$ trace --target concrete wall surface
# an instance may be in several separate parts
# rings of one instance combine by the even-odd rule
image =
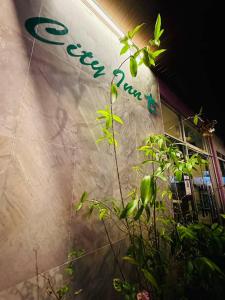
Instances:
[[[94,197],[118,196],[118,185],[112,148],[105,143],[97,145],[95,141],[101,134],[100,127],[96,122],[96,111],[105,107],[109,102],[109,85],[113,72],[123,60],[119,55],[121,47],[117,36],[109,26],[80,0],[1,0],[0,9],[0,155],[0,300],[50,299],[44,291],[46,282],[34,275],[39,271],[57,275],[54,280],[58,281],[62,280],[61,271],[66,260],[68,251],[73,247],[85,248],[86,255],[77,262],[78,277],[77,288],[85,289],[78,299],[116,299],[111,287],[111,279],[116,271],[103,226],[99,221],[88,222],[83,216],[73,214],[72,204],[78,200],[85,189]],[[118,154],[119,169],[122,179],[124,195],[137,183],[138,178],[131,168],[138,160],[136,149],[147,135],[162,132],[162,125],[157,81],[149,70],[143,66],[135,80],[130,76],[127,63],[122,68],[125,73],[125,81],[141,92],[143,99],[139,101],[120,88],[118,101],[114,106],[114,112],[122,117],[125,124],[121,126],[116,125],[116,130],[120,132]],[[36,29],[38,34],[47,39],[64,43],[63,45],[47,44],[36,39],[24,28],[25,21],[29,18],[38,16],[52,19],[62,23],[69,29],[68,34],[58,36],[45,32],[46,24],[40,24]],[[81,64],[79,58],[69,56],[66,50],[67,46],[73,43],[82,45],[79,51],[91,51],[95,60],[105,67],[105,75],[94,78],[94,70],[89,66]],[[158,104],[156,116],[149,113],[144,95],[151,93]],[[121,248],[123,237],[110,225],[110,233],[116,248]],[[62,29],[58,24],[51,27]],[[42,291],[37,288],[39,284]]]

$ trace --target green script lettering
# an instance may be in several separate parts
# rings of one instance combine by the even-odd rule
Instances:
[[[135,90],[131,90],[134,88],[132,86],[127,83],[124,84],[124,89],[126,92],[127,90],[129,94],[135,96],[133,97],[137,97],[138,100],[142,100],[141,96],[141,92],[138,92],[138,91],[134,89]]]
[[[64,45],[64,43],[62,42],[52,41],[45,38],[39,35],[35,30],[37,25],[42,24],[52,24],[57,25],[62,27],[64,29],[59,29],[48,27],[45,28],[46,32],[53,35],[64,35],[68,33],[69,32],[66,26],[63,24],[59,22],[48,18],[40,17],[36,17],[28,19],[27,19],[25,23],[25,26],[28,32],[35,38],[45,43],[57,45]]]
[[[51,27],[45,27],[45,31],[49,34],[57,36],[65,35],[69,32],[67,27],[63,24],[55,20],[43,17],[34,17],[26,20],[25,25],[26,29],[33,37],[42,42],[50,44],[59,45],[64,45],[64,43],[62,42],[50,40],[38,34],[36,29],[37,25],[42,24],[47,24],[60,26],[63,29],[59,29]],[[75,54],[74,51],[82,47],[80,44],[71,44],[67,46],[67,54],[73,57],[79,57],[80,64],[87,66],[91,66],[92,70],[96,71],[93,76],[95,78],[106,75],[104,74],[105,67],[100,65],[98,60],[88,62],[87,59],[93,59],[93,53],[89,51],[83,51],[79,54]],[[123,85],[124,92],[125,91],[139,100],[142,100],[142,94],[138,91],[133,88],[133,86],[125,82]],[[147,102],[147,106],[150,113],[156,113],[156,108],[157,104],[151,95],[145,95]],[[121,86],[125,79],[125,73],[119,69],[115,69],[113,72],[114,77],[122,76],[116,84],[118,88]]]
[[[119,81],[116,85],[118,86],[116,87],[120,87],[120,86],[124,80],[125,79],[125,75],[123,71],[119,69],[115,69],[113,72],[114,76],[117,77],[118,75],[122,75],[121,79]]]
[[[124,83],[123,87],[125,91],[137,98],[138,100],[142,100],[141,93],[141,92],[136,91],[138,90],[133,90],[133,87],[127,83]],[[124,82],[125,78],[125,74],[122,70],[118,69],[115,69],[113,72],[114,76],[116,77],[120,75],[121,75],[121,79],[116,83],[117,87],[120,87],[123,82]]]
[[[91,65],[93,70],[97,70],[98,71],[94,74],[94,78],[96,78],[100,76],[105,75],[105,73],[101,73],[105,68],[104,66],[100,66],[96,67],[94,66],[100,63],[97,61],[93,61]]]
[[[82,54],[74,54],[73,50],[75,50],[82,47],[81,46],[80,44],[69,44],[71,45],[67,46],[67,53],[71,56],[76,57],[80,57],[80,62],[82,65],[91,66],[94,71],[98,71],[92,76],[95,78],[105,75],[106,74],[101,72],[106,68],[103,66],[95,66],[100,63],[96,60],[95,60],[92,62],[88,62],[87,63],[86,58],[93,58],[93,53],[91,52],[86,51],[82,51],[81,50]]]
[[[73,44],[69,44],[71,45],[67,46],[67,53],[71,56],[76,57],[80,57],[80,55],[77,55],[72,52],[72,50],[76,50],[77,48],[81,48],[81,45],[79,44],[75,45]]]
[[[145,97],[147,101],[147,105],[149,112],[155,114],[156,112],[156,106],[157,104],[153,98],[151,94],[149,96],[145,95]]]

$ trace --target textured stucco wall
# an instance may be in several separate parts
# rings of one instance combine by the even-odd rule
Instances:
[[[37,284],[35,276],[35,261],[34,248],[38,254],[38,272],[52,272],[65,262],[68,249],[73,246],[82,247],[90,254],[78,261],[79,271],[79,285],[87,285],[86,293],[79,299],[98,299],[91,296],[96,287],[105,287],[104,280],[115,271],[102,225],[98,223],[94,226],[80,216],[73,215],[71,208],[73,202],[77,201],[84,190],[90,192],[92,196],[101,197],[108,195],[118,195],[118,187],[115,170],[115,164],[111,148],[105,144],[96,145],[95,141],[101,132],[96,122],[96,111],[109,103],[108,90],[112,72],[121,62],[119,55],[120,47],[117,36],[79,0],[1,0],[0,7],[0,135],[0,288],[0,300],[37,299]],[[143,67],[135,80],[130,77],[127,64],[123,69],[126,73],[126,80],[143,93],[151,93],[158,102],[158,114],[154,116],[149,114],[145,99],[139,102],[121,90],[119,99],[114,111],[124,119],[125,124],[120,131],[118,154],[119,167],[123,184],[123,193],[127,192],[138,180],[130,168],[138,159],[135,149],[147,134],[162,132],[162,126],[157,83],[150,71]],[[69,34],[56,38],[66,43],[62,46],[49,45],[36,40],[24,29],[25,19],[36,16],[48,17],[63,23],[69,28]],[[83,50],[93,51],[94,55],[106,68],[106,76],[94,79],[91,68],[81,65],[78,59],[69,57],[66,52],[66,46],[74,42],[81,43]],[[111,228],[111,235],[116,244],[122,237]],[[45,35],[44,28],[40,25],[38,32]],[[114,297],[104,295],[101,299],[109,299]],[[102,266],[102,257],[107,267]],[[39,299],[44,299],[44,293]],[[108,295],[113,291],[107,290]]]

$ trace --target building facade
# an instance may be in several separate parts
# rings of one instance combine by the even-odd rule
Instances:
[[[48,284],[43,276],[38,275],[51,276],[56,284],[63,281],[63,272],[69,249],[76,247],[85,249],[86,254],[77,261],[78,278],[75,284],[76,288],[85,290],[76,299],[115,299],[116,295],[112,288],[111,279],[116,272],[108,243],[101,222],[89,222],[82,216],[77,216],[73,211],[73,206],[79,199],[83,191],[87,191],[94,197],[118,196],[119,190],[116,177],[116,168],[112,150],[107,144],[96,145],[96,140],[101,133],[100,126],[96,124],[96,111],[109,105],[109,89],[111,78],[115,76],[119,91],[119,98],[114,110],[124,121],[124,126],[115,128],[120,132],[118,154],[119,170],[125,194],[138,182],[137,175],[129,170],[138,162],[137,147],[141,145],[145,137],[151,134],[164,133],[172,139],[183,143],[182,150],[185,155],[199,153],[210,162],[208,168],[196,170],[193,180],[186,178],[179,184],[171,177],[171,185],[173,193],[173,205],[175,217],[179,220],[179,214],[176,210],[177,204],[182,204],[182,210],[187,220],[200,220],[211,222],[218,219],[218,215],[224,210],[225,147],[218,137],[203,137],[187,118],[192,114],[176,96],[145,67],[141,68],[136,78],[131,77],[128,64],[124,64],[122,70],[117,70],[123,59],[119,54],[121,47],[119,39],[123,33],[93,1],[79,0],[38,0],[34,1],[16,0],[2,0],[0,6],[0,63],[1,67],[0,116],[0,262],[0,300],[49,299],[46,291]],[[112,228],[110,233],[117,251],[122,252],[125,238]],[[157,113],[151,113],[148,108],[148,97],[152,97],[157,105]]]

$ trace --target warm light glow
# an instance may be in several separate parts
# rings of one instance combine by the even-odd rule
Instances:
[[[118,36],[120,38],[124,36],[124,34],[115,24],[105,12],[100,8],[96,2],[97,1],[91,0],[81,0],[93,13],[99,17],[105,22],[107,26],[111,28]]]

